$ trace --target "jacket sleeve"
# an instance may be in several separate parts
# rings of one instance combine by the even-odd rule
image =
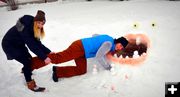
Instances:
[[[99,64],[103,66],[106,70],[110,70],[111,69],[111,65],[110,64],[107,60],[105,55],[109,52],[112,46],[112,43],[108,41],[109,42],[104,42],[98,50],[96,54],[96,57],[95,57]]]
[[[41,42],[38,40],[34,38],[33,33],[32,35],[30,31],[34,31],[27,28],[24,28],[22,32],[19,32],[22,37],[22,39],[23,39],[25,43],[32,52],[37,55],[40,59],[45,60],[47,57],[46,53],[44,52],[42,48],[45,48],[45,46],[43,46]],[[48,53],[50,51],[46,49]]]
[[[44,51],[46,55],[50,53],[52,51],[49,49],[41,43],[41,47],[43,51],[43,53]]]
[[[22,39],[29,49],[40,58],[43,60],[47,58],[47,54],[51,51],[41,43],[41,41],[35,38],[34,39],[33,28],[33,21],[34,17],[29,15],[24,15],[23,17],[19,18],[16,24],[17,31],[19,32]]]

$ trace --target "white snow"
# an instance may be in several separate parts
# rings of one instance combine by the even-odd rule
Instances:
[[[146,61],[141,65],[133,67],[126,65],[115,65],[114,68],[117,74],[112,74],[111,72],[100,69],[99,65],[97,65],[98,70],[98,74],[92,74],[95,63],[93,58],[88,60],[88,71],[85,75],[61,79],[58,83],[54,83],[51,77],[53,64],[47,66],[33,72],[33,76],[39,86],[45,86],[48,90],[44,93],[35,93],[27,89],[23,76],[20,72],[23,65],[15,61],[7,61],[7,60],[1,47],[0,50],[1,61],[0,66],[0,96],[3,97],[71,97],[164,97],[165,93],[165,82],[174,81],[172,82],[180,81],[180,73],[179,69],[180,67],[179,63],[180,49],[179,41],[180,21],[180,2],[158,1],[130,1],[116,2],[104,1],[82,2],[66,2],[62,3],[62,1],[44,4],[30,4],[19,6],[20,8],[15,11],[7,11],[7,7],[0,7],[0,40],[8,30],[11,27],[16,23],[17,19],[25,14],[35,15],[38,9],[45,10],[47,21],[45,25],[46,36],[43,43],[53,51],[56,52],[64,50],[75,40],[86,37],[90,37],[94,34],[107,34],[117,38],[128,33],[144,33],[150,38],[151,46],[148,52],[149,53]],[[75,64],[71,61],[62,65],[70,65]],[[138,27],[134,28],[133,24],[138,24]],[[154,23],[154,28],[152,25]]]

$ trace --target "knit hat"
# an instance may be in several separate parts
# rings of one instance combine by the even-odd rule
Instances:
[[[117,44],[117,43],[121,43],[124,48],[129,44],[127,43],[129,43],[127,39],[123,37],[121,37],[117,39],[114,39],[114,43]]]
[[[38,10],[36,16],[34,17],[34,21],[40,21],[45,22],[46,21],[45,17],[45,13],[41,10]]]

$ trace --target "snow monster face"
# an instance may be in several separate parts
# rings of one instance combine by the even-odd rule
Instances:
[[[113,63],[118,64],[120,64],[136,65],[137,65],[145,61],[146,58],[148,54],[148,49],[150,46],[150,41],[148,37],[144,34],[128,34],[123,37],[126,37],[129,42],[127,46],[122,51],[118,52],[117,51],[114,55],[110,55],[106,57]]]

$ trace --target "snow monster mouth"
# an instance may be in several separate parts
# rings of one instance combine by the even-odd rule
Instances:
[[[144,34],[128,34],[123,37],[126,37],[129,42],[127,46],[122,50],[123,51],[117,52],[113,55],[108,55],[107,57],[112,63],[119,64],[137,65],[145,61],[146,58],[148,54],[148,49],[150,46],[150,41],[148,37]]]

